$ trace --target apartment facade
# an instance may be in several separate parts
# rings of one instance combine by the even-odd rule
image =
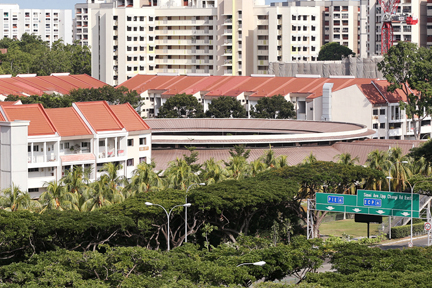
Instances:
[[[337,41],[355,51],[358,51],[358,3],[354,1],[291,1],[267,5],[261,0],[193,1],[157,1],[107,0],[88,2],[75,5],[76,18],[74,22],[74,38],[81,41],[82,45],[90,45],[92,50],[92,76],[112,85],[117,85],[138,74],[152,74],[171,73],[184,75],[191,74],[238,76],[256,74],[268,74],[269,62],[283,61],[316,61],[321,46],[331,41]],[[329,21],[335,17],[339,20]]]
[[[411,16],[420,20],[414,25],[407,24],[406,21],[393,21],[392,25],[393,27],[393,39],[394,43],[402,41],[415,43],[420,46],[427,46],[427,25],[426,23],[428,10],[426,0],[401,0],[395,15],[400,16]],[[366,47],[368,56],[381,55],[381,32],[383,11],[378,1],[370,0],[361,1],[361,4],[365,5],[368,16],[366,24],[366,29],[368,33],[368,37]]]
[[[28,190],[32,197],[37,197],[44,191],[46,182],[58,181],[76,166],[84,168],[91,168],[90,180],[94,181],[102,175],[101,169],[105,163],[113,163],[120,164],[123,168],[119,170],[119,175],[130,178],[137,165],[142,162],[151,163],[151,132],[148,126],[129,104],[111,106],[102,101],[73,103],[73,107],[49,109],[45,109],[39,104],[33,104],[21,105],[17,103],[2,102],[0,108],[0,129],[16,125],[18,133],[2,139],[0,145],[1,159],[8,159],[13,155],[14,162],[1,171],[0,185],[3,189],[9,187],[13,183],[24,190]],[[28,133],[21,132],[28,126]],[[16,171],[20,177],[12,177]],[[24,122],[17,119],[27,119]]]
[[[72,29],[72,10],[48,9],[20,9],[18,4],[0,4],[0,28],[2,32],[0,35],[1,38],[7,37],[13,39],[21,39],[21,36],[25,33],[36,35],[41,37],[41,39],[51,44],[56,41],[62,39],[65,44],[72,44],[73,40]]]

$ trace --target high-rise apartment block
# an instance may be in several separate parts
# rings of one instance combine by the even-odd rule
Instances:
[[[0,25],[1,29],[0,36],[1,38],[6,37],[19,40],[24,33],[33,34],[41,37],[41,39],[51,44],[61,38],[65,44],[72,44],[72,10],[50,9],[20,9],[18,4],[0,4]]]
[[[381,15],[379,1],[373,0],[351,1],[288,1],[266,5],[264,0],[87,0],[87,3],[75,4],[74,37],[84,45],[90,45],[92,52],[92,76],[112,85],[117,85],[138,74],[157,74],[164,73],[187,74],[234,75],[268,74],[270,62],[317,61],[319,51],[322,45],[331,42],[336,42],[348,47],[362,57],[366,57],[380,54]],[[426,30],[420,25],[408,25],[404,23],[394,23],[395,40],[411,41],[421,45],[426,43]],[[425,0],[402,0],[399,11],[417,17],[421,17],[420,13],[427,13],[419,8]]]

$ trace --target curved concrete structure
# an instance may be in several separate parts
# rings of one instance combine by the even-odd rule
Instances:
[[[352,140],[359,140],[368,138],[376,132],[369,129],[362,125],[349,123],[321,121],[275,120],[268,119],[186,119],[146,119],[146,123],[151,127],[153,148],[157,148],[158,144],[167,145],[172,145],[176,147],[184,145],[191,145],[203,147],[207,145],[213,146],[218,144],[227,145],[225,146],[240,144],[266,144],[293,144],[300,145],[304,143],[330,142]]]

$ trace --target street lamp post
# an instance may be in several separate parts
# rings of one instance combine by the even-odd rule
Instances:
[[[167,216],[167,250],[170,251],[170,215],[174,208],[183,206],[184,207],[186,208],[191,206],[191,204],[189,203],[187,203],[179,205],[174,206],[169,212],[161,205],[160,204],[156,204],[149,202],[145,202],[145,205],[150,206],[158,206],[162,208],[165,212]]]
[[[264,261],[258,261],[260,262],[248,263],[243,263],[236,266],[237,267],[245,265],[248,265],[261,266],[265,265],[267,263]]]
[[[187,224],[187,207],[185,207],[185,243],[187,243],[187,237],[188,233]],[[187,202],[187,197],[189,189],[194,186],[197,185],[203,186],[207,184],[204,183],[194,183],[190,185],[189,186],[186,191],[185,202],[186,204]]]
[[[391,192],[391,184],[390,180],[392,179],[391,173],[391,169],[394,164],[397,163],[403,163],[405,164],[409,162],[407,161],[397,161],[393,163],[392,163],[390,167],[389,168],[388,176],[386,177],[388,180],[388,191]],[[391,216],[389,216],[389,239],[391,239]]]

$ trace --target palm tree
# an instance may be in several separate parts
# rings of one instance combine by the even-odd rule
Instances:
[[[31,199],[29,193],[21,191],[18,186],[16,186],[13,184],[11,188],[4,189],[2,192],[3,196],[0,196],[0,205],[1,209],[12,212],[22,210],[29,210],[34,212],[38,212],[41,208],[41,205],[36,201]]]
[[[302,164],[309,164],[314,163],[318,161],[316,157],[315,158],[315,154],[314,156],[312,151],[308,156],[303,159]]]
[[[121,193],[108,189],[107,188],[107,183],[105,183],[109,177],[105,177],[93,183],[92,183],[84,189],[82,194],[84,200],[81,205],[81,211],[92,211],[101,207],[113,205],[111,204],[115,203],[119,203],[122,201],[122,197]]]
[[[222,165],[222,161],[218,161],[217,163],[213,157],[208,160],[204,162],[200,176],[200,177],[204,183],[205,181],[206,185],[208,185],[221,182],[222,181],[228,178],[228,172]]]
[[[183,159],[177,158],[176,160],[171,162],[168,168],[164,171],[164,176],[170,188],[177,189],[185,190],[190,184],[195,183],[199,183],[199,176],[194,173],[190,165]]]
[[[45,182],[46,191],[41,194],[39,201],[43,206],[41,213],[47,210],[60,210],[60,211],[73,209],[74,210],[79,210],[78,203],[79,205],[79,199],[80,195],[77,193],[68,192],[65,186],[61,186],[61,182],[57,181]]]
[[[87,184],[84,181],[84,172],[81,166],[74,166],[72,171],[70,171],[61,179],[61,183],[65,186],[65,188],[68,192],[75,193],[80,193],[81,189]]]
[[[368,154],[367,159],[365,165],[369,167],[370,168],[375,169],[381,171],[385,171],[390,164],[391,166],[391,164],[388,159],[388,153],[377,149],[372,151]],[[381,190],[382,188],[383,179],[369,179],[368,183],[369,182],[367,186],[370,187],[375,190]]]
[[[406,188],[406,180],[410,178],[412,174],[411,170],[409,169],[409,165],[407,165],[403,162],[408,162],[408,157],[404,156],[401,147],[392,147],[388,153],[389,157],[388,159],[390,164],[389,165],[390,177],[392,177],[390,183],[394,182],[393,183],[394,191],[400,192]]]
[[[259,159],[256,159],[250,163],[250,166],[252,177],[254,177],[259,173],[267,169],[268,166],[263,162]],[[273,167],[275,167],[274,165]]]
[[[228,162],[225,163],[229,176],[229,178],[237,180],[240,180],[248,177],[250,174],[251,167],[250,166],[247,162],[246,158],[242,156],[236,156],[234,157],[230,157]]]
[[[276,168],[281,168],[287,166],[289,166],[289,164],[287,160],[287,155],[281,155],[276,158]]]
[[[165,184],[162,178],[158,176],[158,173],[154,172],[155,163],[148,164],[142,161],[133,172],[133,176],[132,176],[129,184],[123,189],[125,197],[127,198],[134,195],[137,193],[152,191],[157,191],[165,188]]]
[[[351,154],[349,153],[342,153],[335,156],[334,159],[337,159],[336,163],[347,165],[354,165],[357,163],[359,163],[359,157],[352,158]]]
[[[264,166],[271,168],[275,168],[276,166],[276,159],[274,155],[274,151],[271,149],[271,145],[270,145],[268,150],[265,151],[263,156],[259,159],[266,165]]]

